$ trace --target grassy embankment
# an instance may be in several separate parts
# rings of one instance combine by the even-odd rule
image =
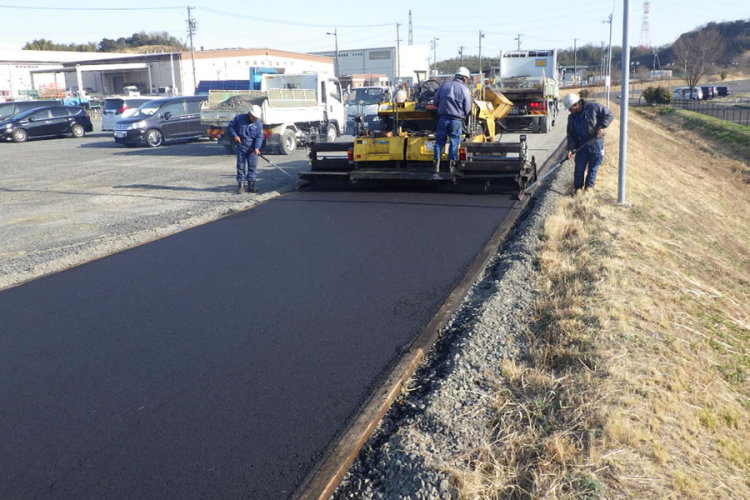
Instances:
[[[605,142],[609,154],[600,172],[596,190],[565,198],[546,223],[544,247],[539,257],[541,298],[536,305],[536,317],[528,332],[530,347],[526,360],[505,363],[498,383],[495,417],[488,424],[497,430],[493,441],[478,448],[454,477],[464,498],[750,498],[750,179],[750,130],[687,112],[664,113],[652,108],[630,111],[626,206],[617,205],[619,108],[612,106],[616,117]]]

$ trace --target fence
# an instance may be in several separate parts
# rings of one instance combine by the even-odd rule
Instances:
[[[743,125],[750,126],[750,99],[744,98],[736,101],[727,103],[691,100],[689,101],[673,101],[672,105],[676,108],[684,109],[715,117],[724,120]]]

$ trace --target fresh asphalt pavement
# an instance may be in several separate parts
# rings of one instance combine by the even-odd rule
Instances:
[[[1,498],[286,498],[293,492],[367,396],[371,388],[434,315],[515,202],[511,195],[357,192],[295,192],[207,224],[5,290],[0,292],[0,429],[4,449],[0,458]]]

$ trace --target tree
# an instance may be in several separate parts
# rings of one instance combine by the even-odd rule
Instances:
[[[684,77],[687,84],[692,90],[715,64],[721,59],[725,48],[718,30],[714,29],[709,29],[682,35],[673,46],[673,50],[677,65],[684,70]]]

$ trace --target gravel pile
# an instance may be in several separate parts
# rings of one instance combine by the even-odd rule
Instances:
[[[264,91],[250,91],[250,93],[248,94],[233,96],[213,107],[216,109],[248,109],[253,105],[262,105],[262,102],[266,99]]]
[[[400,498],[423,499],[455,499],[459,496],[444,470],[461,461],[480,443],[488,441],[491,430],[488,426],[495,397],[492,379],[498,377],[502,359],[516,358],[524,352],[526,320],[536,297],[533,288],[538,251],[544,222],[572,182],[572,171],[568,169],[559,171],[544,182],[545,187],[532,198],[497,256],[487,267],[449,323],[435,348],[408,383],[409,390],[398,399],[368,442],[334,494],[334,499],[387,499]]]

